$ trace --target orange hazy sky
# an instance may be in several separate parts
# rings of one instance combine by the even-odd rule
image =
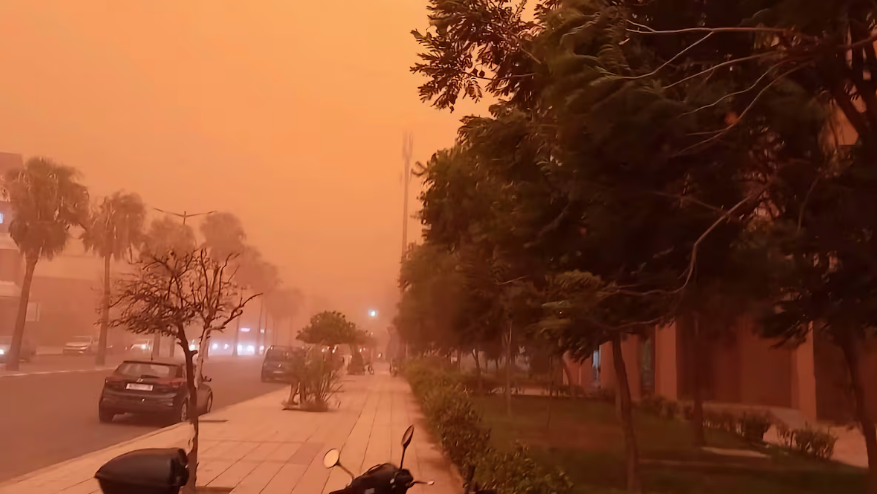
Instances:
[[[476,107],[462,105],[455,114],[435,110],[418,100],[417,86],[422,79],[408,72],[418,49],[408,31],[427,26],[424,0],[389,0],[318,2],[279,0],[1,0],[0,5],[0,151],[45,155],[79,169],[96,197],[120,189],[139,192],[149,205],[177,211],[229,210],[241,216],[252,243],[281,268],[287,282],[346,311],[364,311],[374,305],[391,312],[401,246],[401,143],[404,130],[415,133],[414,160],[426,160],[436,149],[452,145],[459,118]],[[418,183],[412,184],[411,211],[416,211]],[[410,238],[420,235],[419,223],[412,219]]]

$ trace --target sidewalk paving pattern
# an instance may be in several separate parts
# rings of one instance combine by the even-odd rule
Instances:
[[[409,491],[413,494],[449,494],[463,491],[461,481],[435,445],[431,444],[421,414],[406,382],[379,371],[375,376],[349,376],[344,379],[342,392],[335,396],[340,405],[325,414],[282,410],[281,402],[287,397],[288,390],[277,391],[215,412],[202,417],[198,477],[198,486],[230,489],[232,494],[306,494],[327,493],[344,487],[350,479],[341,469],[325,470],[321,459],[328,449],[340,448],[342,464],[355,473],[361,473],[373,465],[386,462],[398,463],[401,456],[401,437],[406,428],[413,424],[416,428],[413,442],[407,453],[405,464],[417,479],[434,480],[435,486],[416,486]],[[192,428],[187,424],[179,424],[97,452],[40,470],[0,485],[0,494],[100,494],[100,489],[93,476],[97,469],[111,458],[135,449],[163,447],[182,447],[188,451]]]

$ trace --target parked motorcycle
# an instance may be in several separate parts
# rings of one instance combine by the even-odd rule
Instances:
[[[414,427],[410,425],[403,435],[402,444],[403,449],[399,467],[389,463],[376,465],[358,477],[340,463],[340,452],[335,448],[326,453],[323,463],[326,468],[338,467],[344,470],[352,479],[349,485],[343,489],[331,492],[330,494],[404,494],[412,487],[417,484],[434,485],[434,481],[425,481],[415,480],[410,471],[404,468],[404,462],[405,454],[413,438]],[[492,490],[470,490],[475,469],[471,469],[466,484],[465,494],[497,494]]]

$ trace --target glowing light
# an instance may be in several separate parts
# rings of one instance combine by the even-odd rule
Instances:
[[[224,345],[224,349],[228,349],[230,347],[228,346],[230,345],[226,344]]]
[[[255,351],[255,347],[251,345],[247,347],[247,351],[251,354],[253,354]]]
[[[250,328],[248,327],[243,327],[239,329],[241,330],[239,331],[244,332],[250,332]]]
[[[373,309],[368,312],[369,316],[373,318],[377,317],[378,313],[378,311]]]
[[[215,343],[212,345],[212,349],[218,349],[219,345]]]
[[[242,345],[238,345],[237,350],[239,354],[242,353],[243,353],[243,347]]]

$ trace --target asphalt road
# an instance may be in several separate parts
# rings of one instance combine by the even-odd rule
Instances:
[[[35,366],[38,373],[16,376],[0,376],[0,482],[72,458],[128,440],[164,426],[160,423],[143,419],[123,417],[110,425],[98,422],[97,405],[104,379],[111,370],[92,370],[76,365],[77,360],[69,360],[67,365]],[[205,374],[211,377],[214,394],[214,410],[279,389],[283,385],[261,383],[259,375],[261,359],[250,357],[215,357],[205,364]]]

